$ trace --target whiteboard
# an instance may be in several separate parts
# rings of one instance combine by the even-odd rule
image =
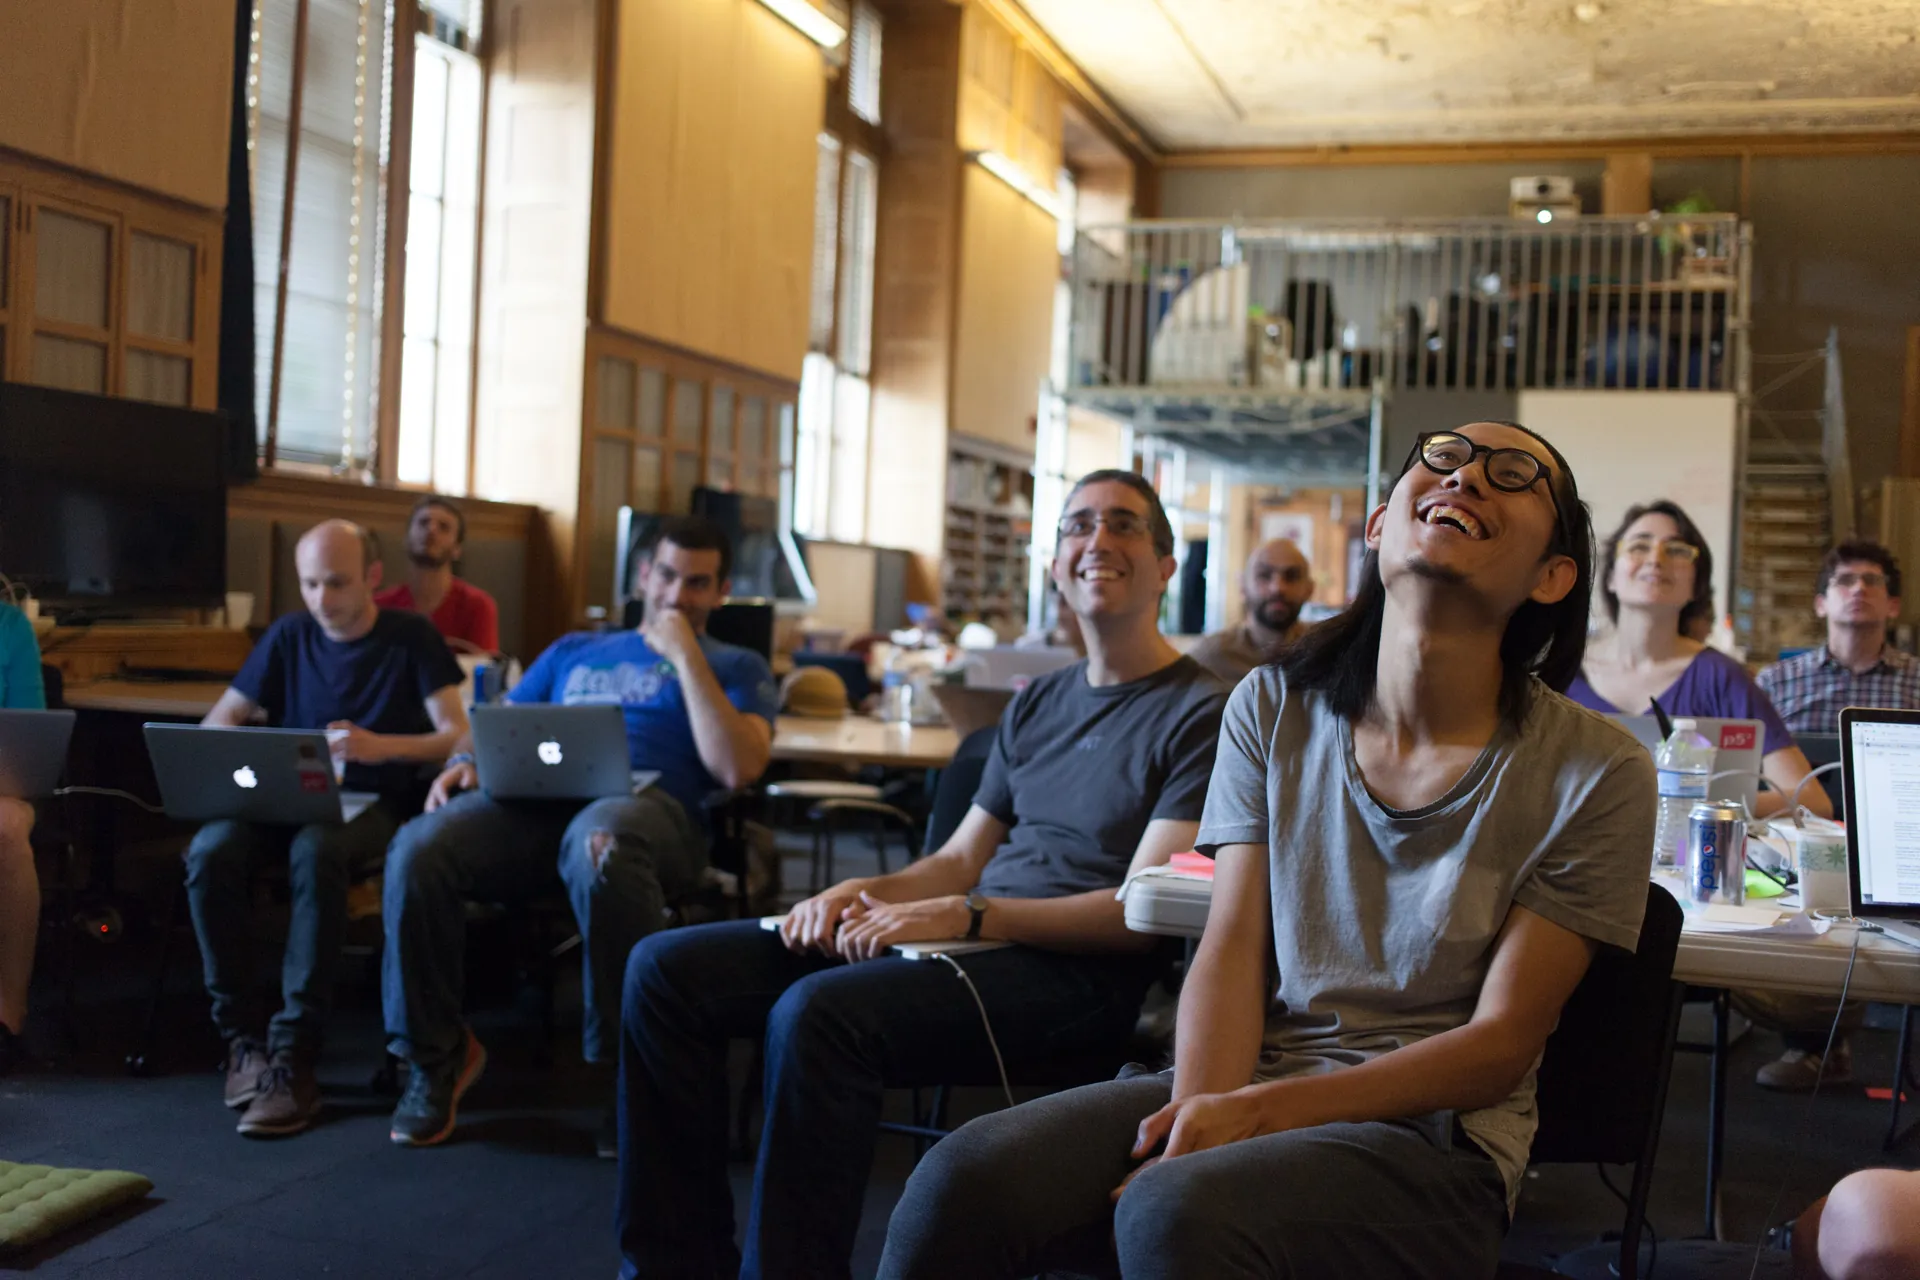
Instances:
[[[1737,484],[1737,402],[1735,394],[1692,391],[1524,391],[1517,396],[1517,420],[1553,443],[1568,460],[1592,516],[1596,540],[1595,573],[1599,574],[1605,549],[1598,543],[1611,533],[1629,507],[1665,498],[1681,506],[1701,529],[1714,559],[1715,619],[1726,619],[1730,605]],[[1594,589],[1595,614],[1604,617],[1599,583]]]

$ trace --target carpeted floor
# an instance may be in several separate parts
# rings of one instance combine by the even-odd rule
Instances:
[[[219,1050],[194,980],[191,941],[178,935],[157,1075],[130,1079],[120,1064],[139,1029],[141,972],[150,972],[150,937],[82,949],[72,1043],[60,1032],[60,992],[42,992],[36,1034],[52,1061],[0,1081],[0,1159],[139,1171],[157,1184],[150,1199],[0,1264],[39,1276],[135,1280],[163,1277],[610,1277],[618,1266],[611,1233],[613,1164],[593,1157],[593,1131],[610,1097],[611,1081],[578,1061],[578,980],[563,981],[551,1065],[540,1065],[538,1023],[514,1006],[510,987],[484,993],[473,1018],[493,1061],[468,1102],[456,1140],[430,1151],[394,1148],[385,1135],[391,1101],[368,1088],[381,1059],[378,1000],[363,971],[344,989],[321,1076],[328,1104],[323,1123],[298,1138],[264,1143],[240,1138],[220,1101]],[[1750,1034],[1734,1050],[1723,1218],[1730,1239],[1753,1241],[1768,1223],[1789,1217],[1846,1171],[1871,1163],[1911,1163],[1920,1142],[1889,1159],[1879,1153],[1888,1104],[1867,1099],[1862,1086],[1890,1079],[1894,1036],[1881,1018],[1856,1041],[1856,1085],[1822,1097],[1810,1117],[1805,1099],[1769,1095],[1751,1084],[1754,1069],[1776,1050],[1770,1036]],[[1683,1053],[1676,1062],[1650,1217],[1663,1242],[1702,1231],[1707,1059]],[[1539,1264],[1619,1226],[1622,1212],[1590,1166],[1530,1171],[1507,1256]],[[883,1137],[873,1173],[853,1274],[872,1275],[892,1204],[912,1166],[911,1141]],[[955,1111],[968,1116],[993,1107],[993,1092],[960,1091]],[[1653,1274],[1663,1280],[1691,1275],[1669,1255]],[[750,1169],[735,1165],[735,1194],[743,1215]],[[1704,1034],[1698,1009],[1688,1014],[1692,1036]],[[789,866],[790,883],[806,874],[802,863]]]

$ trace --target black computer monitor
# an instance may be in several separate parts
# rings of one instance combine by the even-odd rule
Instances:
[[[108,613],[160,607],[212,607],[223,603],[226,586],[226,494],[231,422],[226,415],[0,382],[0,571],[57,611]]]

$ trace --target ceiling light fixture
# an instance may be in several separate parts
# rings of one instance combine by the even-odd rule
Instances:
[[[1022,169],[1010,159],[997,151],[988,150],[969,153],[970,158],[1057,221],[1065,218],[1064,209],[1056,194],[1040,186]]]
[[[762,4],[823,49],[837,48],[846,38],[846,29],[806,0],[761,0]]]

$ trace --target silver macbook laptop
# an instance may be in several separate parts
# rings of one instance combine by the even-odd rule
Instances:
[[[72,710],[24,710],[0,710],[0,797],[29,800],[47,796],[54,791],[65,767],[68,748],[76,717]]]
[[[287,825],[350,822],[378,797],[367,793],[341,791],[336,781],[327,739],[321,730],[146,723],[143,730],[167,816],[186,821],[233,819]]]
[[[1764,755],[1764,724],[1758,720],[1705,717],[1691,717],[1696,721],[1699,731],[1716,750],[1713,772],[1741,771],[1745,775],[1737,779],[1728,778],[1712,784],[1710,792],[1713,798],[1742,798],[1751,812],[1761,787],[1756,776],[1760,772]],[[1614,716],[1652,753],[1656,753],[1662,741],[1657,720],[1651,715]]]
[[[593,799],[637,793],[657,779],[659,773],[632,770],[624,714],[618,705],[503,704],[474,707],[470,718],[480,787],[495,799]]]
[[[1920,711],[1848,708],[1841,715],[1842,769],[1850,819],[1846,825],[1852,912],[1857,916],[1872,919],[1890,935],[1920,947]]]

